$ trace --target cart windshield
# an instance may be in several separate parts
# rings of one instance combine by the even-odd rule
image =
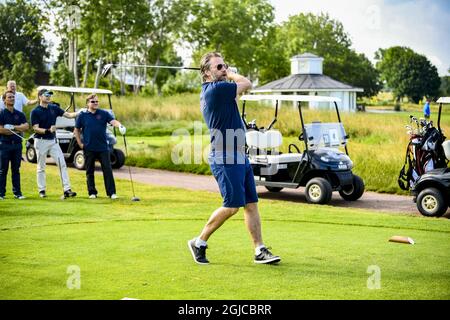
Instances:
[[[305,130],[308,148],[313,150],[317,149],[321,147],[337,148],[346,146],[347,140],[347,136],[344,128],[342,123],[328,123],[314,122],[309,124],[305,124]]]

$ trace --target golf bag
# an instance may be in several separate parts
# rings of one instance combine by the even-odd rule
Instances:
[[[408,190],[413,186],[420,176],[430,170],[438,168],[445,168],[447,165],[447,161],[442,144],[445,140],[446,137],[437,129],[432,125],[432,121],[429,122],[421,121],[422,129],[408,131],[410,138],[406,151],[405,162],[399,174],[398,183],[401,189]]]

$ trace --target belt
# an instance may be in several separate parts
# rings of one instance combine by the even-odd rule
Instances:
[[[49,140],[47,141],[55,140],[55,137],[51,138],[47,138],[35,137],[35,139],[42,140]]]
[[[8,141],[0,140],[0,145],[5,144],[22,144],[22,141],[16,141],[10,140]]]

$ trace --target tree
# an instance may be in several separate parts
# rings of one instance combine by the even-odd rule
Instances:
[[[450,96],[450,76],[445,76],[441,77],[440,95],[443,96]],[[449,68],[448,73],[450,73],[450,69]]]
[[[239,68],[239,72],[252,78],[256,78],[258,70],[258,59],[262,51],[267,49],[262,46],[263,41],[267,36],[274,19],[273,6],[266,0],[212,0],[210,1],[198,1],[194,7],[194,12],[192,20],[189,24],[189,28],[190,32],[187,36],[187,40],[193,45],[196,50],[195,59],[199,60],[200,56],[209,51],[218,51],[222,53],[228,63]]]
[[[398,102],[404,97],[407,97],[415,103],[419,103],[424,96],[433,99],[437,98],[439,94],[439,90],[441,82],[436,68],[426,57],[415,52],[411,48],[396,46],[385,49],[379,49],[376,53],[377,62],[376,67],[380,72],[382,78],[393,91],[394,96]]]
[[[313,53],[324,58],[323,70],[325,74],[335,79],[364,89],[364,93],[357,93],[361,96],[374,96],[380,89],[379,76],[377,71],[369,60],[363,54],[359,54],[351,49],[351,40],[339,21],[331,19],[328,14],[314,15],[310,13],[290,16],[289,20],[277,27],[275,31],[271,32],[267,40],[268,53],[266,59],[261,59],[261,82],[271,81],[282,76],[289,75],[290,57],[307,52]]]
[[[8,57],[12,64],[12,67],[9,69],[5,69],[3,73],[4,78],[4,82],[11,80],[15,80],[21,87],[23,91],[26,95],[30,94],[34,86],[34,81],[36,70],[29,61],[26,60],[22,52],[18,52],[14,55],[11,51]]]
[[[44,60],[48,55],[43,35],[42,33],[46,27],[47,20],[38,7],[24,0],[19,0],[15,1],[8,1],[4,3],[0,3],[0,71],[5,79],[5,71],[13,72],[11,70],[14,66],[15,60],[29,63],[35,70],[40,71],[44,71]],[[22,53],[20,57],[15,54]],[[19,85],[24,86],[22,83],[18,82]],[[18,66],[19,70],[22,67]]]

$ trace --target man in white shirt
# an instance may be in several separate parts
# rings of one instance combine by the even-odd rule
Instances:
[[[14,92],[15,96],[15,100],[14,109],[19,110],[17,111],[23,112],[23,107],[29,105],[36,105],[38,102],[38,100],[28,100],[24,94],[16,91],[16,82],[13,80],[11,80],[7,82],[7,90],[5,91],[10,91]],[[0,98],[0,110],[4,109],[6,107],[5,106],[2,100]]]

